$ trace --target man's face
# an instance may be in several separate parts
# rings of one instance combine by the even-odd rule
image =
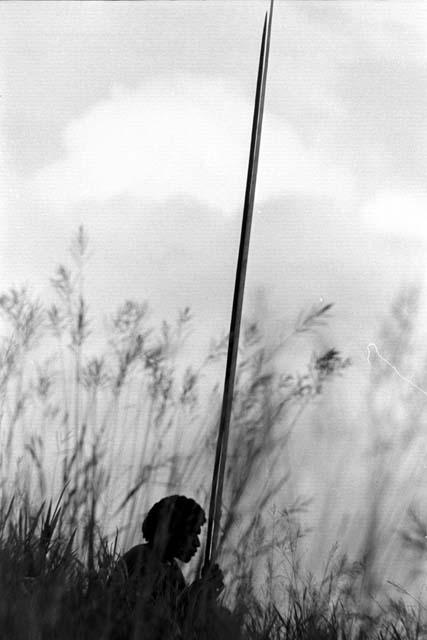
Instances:
[[[203,521],[200,521],[191,528],[184,532],[183,533],[179,540],[176,541],[176,545],[174,545],[174,557],[183,562],[189,562],[196,553],[200,545],[200,538],[201,528]]]

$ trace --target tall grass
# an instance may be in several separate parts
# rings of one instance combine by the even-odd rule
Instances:
[[[182,367],[179,351],[192,330],[190,309],[181,310],[174,322],[152,326],[147,302],[126,300],[108,320],[108,330],[100,349],[85,296],[85,272],[89,255],[86,233],[80,228],[71,246],[72,266],[60,265],[51,280],[51,299],[45,304],[25,289],[11,289],[0,297],[3,328],[0,350],[0,435],[1,439],[0,570],[1,587],[0,626],[4,638],[114,638],[127,624],[126,598],[118,607],[108,582],[120,551],[137,540],[142,515],[157,497],[173,492],[189,493],[206,505],[220,401],[219,384],[207,393],[202,386],[224,362],[226,337],[213,342],[202,364]],[[313,356],[303,373],[278,372],[272,363],[279,344],[267,347],[257,324],[249,321],[243,333],[237,377],[220,542],[221,562],[227,576],[225,599],[248,638],[418,638],[424,633],[420,607],[390,601],[385,607],[366,608],[366,595],[372,593],[378,531],[373,524],[365,544],[371,555],[365,567],[334,554],[320,579],[306,574],[301,563],[300,542],[304,535],[298,518],[308,504],[299,496],[278,508],[292,470],[286,467],[271,484],[265,480],[265,467],[277,468],[298,420],[334,377],[343,373],[351,363],[334,349]],[[300,315],[292,332],[301,335],[327,321],[332,304],[321,304]],[[370,522],[377,523],[379,508],[374,500]],[[259,590],[259,568],[264,568],[263,590]]]

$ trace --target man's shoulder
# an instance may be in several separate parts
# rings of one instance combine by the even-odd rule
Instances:
[[[130,549],[123,555],[123,559],[144,557],[148,557],[150,553],[150,549],[148,544],[139,544],[134,546]]]
[[[138,544],[127,551],[122,557],[122,561],[126,566],[127,571],[129,575],[139,572],[153,562],[153,554],[151,549],[148,544]]]

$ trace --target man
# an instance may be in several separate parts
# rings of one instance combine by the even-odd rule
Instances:
[[[224,622],[230,615],[227,610],[217,604],[216,599],[224,588],[223,575],[218,565],[213,565],[203,577],[188,585],[176,561],[187,563],[192,559],[200,545],[201,528],[206,521],[204,510],[193,500],[184,496],[173,495],[162,499],[151,508],[142,524],[142,532],[146,543],[136,545],[124,554],[119,562],[115,579],[116,584],[120,583],[133,619],[131,624],[133,637],[143,637],[149,640],[160,640],[212,637],[212,631]]]

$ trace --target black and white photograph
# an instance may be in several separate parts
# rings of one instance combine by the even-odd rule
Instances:
[[[4,0],[0,1],[0,638],[7,640],[421,640],[427,638],[427,5],[424,1],[276,0]]]

